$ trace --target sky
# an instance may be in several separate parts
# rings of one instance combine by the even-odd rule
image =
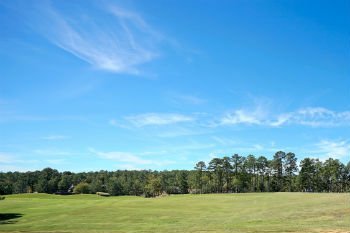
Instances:
[[[0,0],[0,171],[31,171],[50,167],[63,171],[90,171],[128,169],[150,169],[155,170],[192,169],[199,160],[207,162],[216,157],[230,156],[234,154],[272,157],[276,151],[294,152],[300,162],[305,156],[324,160],[331,157],[347,163],[350,159],[350,0],[323,1],[271,1],[206,1],[202,0],[102,1],[62,1]]]

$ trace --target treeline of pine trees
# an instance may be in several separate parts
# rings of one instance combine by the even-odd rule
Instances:
[[[207,164],[200,160],[192,170],[153,171],[149,170],[133,171],[124,170],[112,171],[86,172],[75,173],[71,172],[59,172],[54,169],[46,168],[41,171],[27,172],[14,172],[0,173],[0,195],[20,193],[29,193],[34,192],[47,193],[66,192],[71,189],[76,193],[89,193],[104,192],[114,195],[143,195],[147,197],[157,196],[162,194],[211,193],[256,192],[350,192],[350,162],[345,165],[338,160],[330,158],[323,162],[317,159],[305,158],[298,164],[295,154],[277,151],[271,160],[263,156],[257,157],[253,155],[243,156],[236,154],[230,157],[214,158]]]

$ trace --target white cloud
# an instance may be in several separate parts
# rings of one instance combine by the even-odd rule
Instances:
[[[3,152],[0,152],[0,165],[1,163],[4,164],[34,164],[39,162],[38,160],[28,159],[21,159],[16,156],[15,155]]]
[[[267,115],[267,111],[268,107],[263,104],[259,103],[253,108],[243,108],[227,113],[222,117],[219,119],[219,123],[216,125],[237,125],[241,124],[250,125],[261,125],[265,123]]]
[[[179,104],[187,104],[198,105],[206,103],[207,101],[204,99],[194,95],[178,94],[171,94],[173,95],[172,97],[174,101],[175,102]]]
[[[55,9],[51,5],[47,4],[46,6],[41,6],[41,13],[46,17],[41,20],[40,24],[42,32],[51,42],[64,50],[100,69],[118,73],[130,73],[135,74],[139,73],[138,66],[154,59],[158,56],[156,46],[162,40],[162,36],[153,29],[147,23],[138,13],[129,11],[116,6],[111,5],[94,9],[100,15],[97,19],[89,12],[83,8],[76,9],[79,13],[72,15],[64,14]],[[103,25],[99,20],[104,19]]]
[[[283,114],[279,115],[276,120],[269,122],[270,126],[280,126],[288,124],[302,125],[314,127],[323,127],[346,126],[350,126],[350,111],[337,112],[325,108],[319,107],[309,107],[307,108],[303,108],[297,111]]]
[[[146,165],[154,165],[159,167],[171,164],[175,163],[173,162],[175,161],[156,159],[158,160],[145,159],[140,156],[133,154],[135,153],[128,152],[114,151],[106,152],[98,151],[92,148],[88,149],[94,154],[101,158],[111,160],[122,163],[122,165],[132,166],[139,165],[139,166]]]
[[[225,125],[237,125],[241,124],[250,125],[259,125],[273,127],[278,127],[286,125],[300,125],[314,127],[329,127],[346,126],[350,126],[350,111],[337,112],[325,108],[319,107],[313,107],[303,108],[292,112],[282,113],[275,115],[268,113],[259,105],[255,110],[249,111],[245,109],[240,109],[227,114],[219,119],[219,123],[214,126]]]
[[[156,136],[163,137],[172,137],[183,136],[207,133],[207,131],[214,127],[225,126],[246,125],[251,126],[280,127],[290,125],[296,125],[312,127],[329,127],[350,126],[350,111],[344,111],[338,112],[330,110],[326,108],[314,107],[303,108],[295,111],[275,114],[265,109],[263,105],[260,105],[254,108],[237,109],[223,115],[220,118],[208,117],[208,114],[202,114],[192,113],[191,115],[187,115],[176,113],[149,113],[127,116],[122,120],[110,120],[109,123],[114,126],[130,129],[134,127],[155,126],[177,126],[174,128],[170,128],[167,132],[165,127],[162,132],[156,134]],[[185,128],[180,125],[176,125],[179,123],[188,123],[191,122],[191,125],[185,125]]]
[[[272,114],[271,111],[267,111],[262,105],[252,109],[243,109],[243,108],[226,113],[221,118],[208,117],[208,114],[198,114],[194,113],[190,115],[186,115],[177,113],[147,113],[128,116],[124,117],[124,120],[110,120],[109,123],[114,126],[130,129],[134,127],[155,126],[177,126],[177,128],[172,128],[168,131],[163,131],[157,134],[160,137],[171,137],[191,135],[207,133],[204,129],[208,130],[214,127],[236,125],[264,126],[267,127],[278,127],[290,125],[296,125],[312,127],[329,127],[350,126],[350,111],[344,111],[338,112],[319,107],[312,107],[304,108],[291,112]],[[185,128],[175,124],[182,123],[188,123],[191,122],[191,125],[185,125]]]
[[[143,114],[125,117],[130,122],[135,126],[139,127],[155,125],[166,125],[179,123],[195,121],[193,117],[180,114],[168,113],[145,113],[147,114]]]
[[[290,120],[291,116],[290,114],[282,114],[278,116],[277,119],[273,120],[269,122],[267,122],[268,125],[276,127],[281,126],[285,124]]]
[[[130,130],[138,132],[151,137],[168,138],[180,137],[187,136],[196,135],[207,134],[210,129],[205,125],[201,125],[201,123],[196,120],[200,119],[201,114],[195,113],[188,115],[181,114],[175,113],[146,113],[140,114],[126,116],[121,119],[113,119],[109,120],[109,124],[116,127]]]
[[[220,119],[220,125],[232,125],[243,124],[247,124],[249,125],[254,124],[258,125],[262,123],[260,119],[253,113],[248,112],[244,110],[240,109],[241,110],[237,110],[232,113],[229,113]]]
[[[328,158],[331,157],[337,159],[341,159],[345,158],[349,159],[350,157],[350,144],[348,140],[321,140],[320,142],[316,144],[317,149],[313,152],[316,154],[320,157],[324,158]]]
[[[298,111],[294,121],[303,125],[316,126],[314,127],[321,126],[335,126],[347,124],[349,125],[350,123],[350,111],[338,112],[333,111],[323,108],[305,108],[307,109],[302,109]]]
[[[39,160],[25,159],[21,159],[14,155],[9,153],[4,152],[0,152],[0,172],[5,172],[9,171],[14,172],[14,171],[25,172],[31,170],[35,170],[39,169],[37,165],[39,164]]]
[[[130,126],[126,124],[121,122],[121,121],[113,119],[111,119],[110,121],[109,119],[109,124],[113,126],[126,129],[130,129]]]
[[[254,144],[253,147],[255,150],[264,150],[264,146],[259,144]]]

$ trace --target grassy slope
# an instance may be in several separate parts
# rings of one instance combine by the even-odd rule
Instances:
[[[33,232],[350,232],[350,194],[319,194],[297,193],[260,193],[256,194],[227,194],[195,195],[180,195],[151,199],[147,199],[140,197],[100,197],[93,195],[59,196],[40,194],[27,194],[7,196],[5,200],[0,202],[0,213],[15,213],[24,215],[19,218],[11,220],[9,224],[0,223],[0,232],[14,232],[18,231]]]

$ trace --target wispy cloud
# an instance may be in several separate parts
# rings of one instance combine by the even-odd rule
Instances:
[[[207,102],[207,100],[196,95],[190,94],[189,94],[170,93],[169,93],[171,101],[177,104],[180,104],[199,105],[203,104]]]
[[[190,122],[194,121],[195,119],[194,117],[181,114],[173,113],[145,113],[147,114],[142,114],[130,116],[126,117],[126,120],[133,124],[135,126],[139,127],[148,126],[167,125],[179,123]]]
[[[337,112],[325,108],[319,107],[307,107],[309,108],[304,108],[294,112],[279,115],[276,121],[269,122],[273,126],[279,126],[289,124],[293,124],[309,126],[314,127],[326,127],[350,125],[350,111]]]
[[[38,163],[38,160],[28,159],[21,159],[16,156],[15,155],[3,152],[0,152],[0,165],[1,163],[6,164],[27,164]]]
[[[174,113],[146,113],[144,114],[140,114],[127,116],[120,119],[113,119],[109,120],[109,124],[112,126],[136,132],[140,135],[141,134],[148,137],[167,138],[183,137],[206,134],[210,132],[208,127],[201,126],[197,119],[199,119],[199,114],[191,114],[187,115]]]
[[[109,120],[108,123],[112,126],[125,129],[131,129],[132,127],[129,123],[131,122],[125,122],[125,120],[113,119]]]
[[[261,106],[253,108],[242,108],[225,113],[221,117],[209,116],[205,114],[192,113],[187,115],[178,113],[146,113],[127,116],[120,120],[112,119],[109,122],[110,125],[128,129],[137,127],[139,128],[147,126],[174,126],[170,129],[173,133],[166,131],[165,127],[159,135],[162,137],[174,137],[171,135],[187,135],[202,134],[206,132],[204,129],[212,130],[217,127],[224,126],[239,126],[237,125],[250,126],[279,127],[291,125],[297,125],[311,127],[337,127],[341,126],[346,127],[350,126],[350,111],[337,112],[325,108],[315,107],[302,108],[295,111],[283,113],[276,113],[267,110]],[[184,125],[187,127],[181,127],[180,123],[192,123]]]
[[[31,170],[35,170],[39,169],[38,165],[41,161],[30,159],[23,159],[10,153],[4,152],[0,152],[0,172],[5,172],[9,171],[13,172],[16,171],[23,172]]]
[[[95,6],[93,13],[87,10],[90,8],[77,8],[75,14],[69,14],[54,8],[53,4],[43,4],[39,8],[42,15],[44,16],[39,24],[40,30],[51,42],[64,50],[89,63],[96,68],[117,73],[126,73],[139,74],[138,66],[154,59],[158,56],[157,46],[164,38],[146,22],[141,15],[136,12],[124,9],[115,5]],[[100,19],[104,19],[103,23],[102,25]],[[93,16],[98,13],[98,17]]]
[[[296,111],[284,113],[276,114],[272,114],[265,111],[260,107],[252,110],[243,109],[239,109],[227,114],[220,118],[217,124],[213,124],[216,126],[225,125],[259,125],[271,127],[278,127],[288,125],[298,125],[314,127],[329,127],[346,126],[350,126],[350,111],[337,112],[325,108],[319,107],[313,107],[303,108]]]
[[[214,148],[219,148],[221,149],[212,151],[216,153],[220,152],[222,156],[223,155],[229,155],[232,153],[242,153],[242,155],[254,154],[258,156],[259,155],[263,154],[266,156],[275,153],[276,151],[285,150],[292,151],[296,148],[286,147],[282,147],[278,146],[277,147],[275,143],[250,142],[248,141],[234,140],[230,137],[217,136],[213,136],[212,139],[217,142],[219,146]]]
[[[259,104],[251,108],[243,108],[232,111],[225,114],[224,116],[220,118],[218,123],[216,124],[219,125],[237,125],[241,124],[248,125],[259,125],[264,124],[264,122],[268,116],[266,108],[264,104]]]
[[[338,159],[349,158],[350,156],[350,144],[348,140],[322,140],[314,146],[317,148],[312,151],[312,153],[324,160],[331,157],[334,158]]]
[[[246,124],[251,125],[255,124],[258,125],[262,124],[261,118],[260,120],[259,117],[253,113],[245,111],[246,110],[237,110],[231,113],[228,113],[221,118],[219,124],[222,125],[229,125]]]
[[[212,136],[211,138],[222,146],[230,146],[238,144],[238,141],[234,140],[233,139],[219,136]]]
[[[157,160],[147,159],[145,159],[140,156],[130,152],[115,151],[111,151],[107,152],[98,151],[92,148],[89,148],[90,152],[91,152],[99,157],[104,159],[111,160],[121,163],[121,165],[130,166],[134,166],[132,167],[145,165],[149,166],[153,165],[159,167],[167,165],[175,163],[173,162],[175,161],[167,160],[163,160],[158,158]]]

